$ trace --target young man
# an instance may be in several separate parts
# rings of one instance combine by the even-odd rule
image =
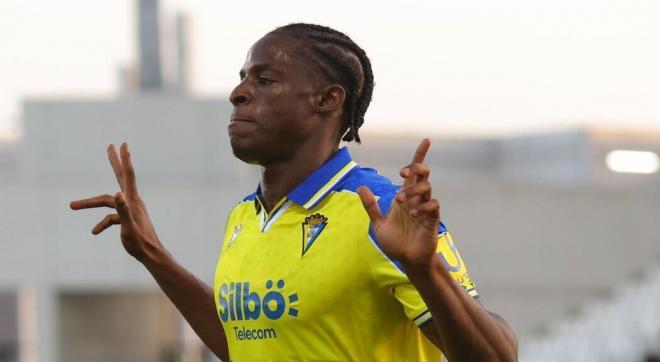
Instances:
[[[138,192],[127,144],[122,144],[120,158],[111,144],[107,151],[121,189],[114,197],[107,195],[71,202],[72,209],[107,206],[117,210],[94,227],[94,235],[114,224],[121,224],[121,240],[128,253],[141,261],[207,346],[223,360],[250,361],[322,360],[327,361],[414,361],[439,360],[443,352],[450,361],[517,361],[517,339],[505,321],[482,307],[464,264],[440,218],[438,201],[432,198],[428,167],[422,163],[431,142],[422,140],[410,163],[401,170],[403,184],[400,188],[370,169],[358,167],[345,148],[339,149],[340,140],[359,142],[358,130],[373,93],[373,78],[370,63],[364,51],[345,35],[330,28],[308,24],[292,24],[277,29],[260,39],[250,50],[240,74],[242,80],[229,96],[234,108],[228,129],[233,152],[240,160],[261,166],[262,176],[256,192],[242,200],[230,214],[212,290],[175,262],[160,242]]]

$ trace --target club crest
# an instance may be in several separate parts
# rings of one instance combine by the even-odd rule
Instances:
[[[327,224],[328,218],[318,213],[312,215],[307,217],[302,224],[302,256],[308,251],[311,246],[321,233]]]

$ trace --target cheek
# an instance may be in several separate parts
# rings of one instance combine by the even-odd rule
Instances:
[[[270,91],[254,99],[261,99],[261,101],[256,102],[254,110],[258,118],[263,121],[263,125],[264,129],[277,134],[285,134],[290,136],[300,131],[304,132],[307,128],[312,112],[307,95],[302,93],[294,93],[284,87],[274,87]]]
[[[283,88],[275,86],[265,91],[260,91],[256,93],[254,99],[255,99],[254,108],[255,116],[263,122],[265,127],[272,124],[272,119],[282,111],[277,107],[283,108],[282,89]]]

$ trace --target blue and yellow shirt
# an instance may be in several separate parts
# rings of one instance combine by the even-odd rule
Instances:
[[[343,148],[331,159],[311,175],[268,213],[263,209],[258,190],[234,207],[228,219],[221,256],[216,269],[214,286],[216,305],[228,341],[231,361],[440,361],[441,353],[417,328],[430,322],[432,317],[424,302],[398,262],[387,257],[370,231],[369,219],[355,190],[362,185],[368,186],[379,199],[379,205],[383,213],[387,212],[399,187],[372,169],[359,167],[351,158],[347,149]],[[438,254],[452,275],[474,298],[479,297],[450,235],[441,223],[439,230]]]

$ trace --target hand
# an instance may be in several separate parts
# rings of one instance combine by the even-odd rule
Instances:
[[[401,262],[404,267],[430,267],[436,252],[440,214],[438,201],[431,198],[431,185],[428,178],[431,170],[423,164],[425,156],[430,146],[430,140],[423,139],[416,150],[411,164],[404,167],[400,172],[404,182],[400,190],[393,201],[389,212],[386,216],[382,215],[377,202],[372,192],[364,185],[357,190],[363,205],[371,220],[371,226],[377,238],[384,253],[388,256]]]
[[[130,255],[141,261],[149,250],[162,247],[147,211],[146,206],[138,194],[135,175],[127,144],[123,143],[120,149],[121,161],[113,145],[108,146],[107,153],[121,191],[112,196],[107,194],[91,198],[73,201],[69,205],[74,210],[103,207],[115,209],[116,213],[107,214],[92,230],[92,234],[97,235],[109,227],[116,224],[121,224],[120,235],[123,246]]]

